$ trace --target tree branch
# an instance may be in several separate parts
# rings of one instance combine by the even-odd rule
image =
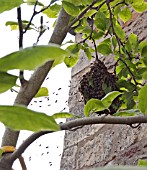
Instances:
[[[130,125],[138,123],[147,123],[147,115],[142,115],[140,116],[118,117],[112,116],[90,117],[86,118],[82,118],[74,120],[61,124],[60,125],[60,129],[63,130],[73,130],[71,129],[87,125],[98,124],[115,124]],[[28,146],[41,136],[49,133],[53,133],[53,131],[41,131],[33,134],[24,141],[15,152],[12,153],[11,158],[14,161],[25,151]]]
[[[41,9],[40,11],[36,11],[37,3],[38,5],[38,0],[36,0],[36,2],[34,6],[33,13],[30,20],[28,24],[24,30],[23,33],[26,33],[30,26],[32,22],[34,17],[38,14],[44,11],[51,6],[53,2],[49,2],[51,3],[47,6]]]
[[[22,49],[23,47],[23,28],[21,14],[21,7],[18,7],[17,10],[17,15],[19,30],[19,49]],[[25,79],[24,78],[24,71],[22,70],[20,70],[19,75],[20,82],[23,87],[24,83],[26,83]]]

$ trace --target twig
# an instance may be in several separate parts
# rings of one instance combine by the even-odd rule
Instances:
[[[40,24],[39,37],[38,35],[37,40],[35,44],[33,45],[37,45],[40,39],[40,38],[46,30],[43,25],[43,16],[41,16],[40,20]]]
[[[22,49],[23,47],[23,28],[21,14],[21,7],[18,7],[17,10],[17,15],[19,30],[19,49]],[[24,71],[22,70],[20,70],[19,75],[20,82],[23,87],[24,83],[26,83],[25,79],[24,78]]]
[[[94,44],[95,53],[96,57],[97,62],[98,60],[98,53],[96,45],[96,43],[93,37],[91,37],[92,40]]]
[[[37,7],[38,0],[36,0],[36,2],[34,6],[33,13],[29,22],[23,32],[24,33],[26,33],[30,26],[32,22],[34,17],[38,14],[44,11],[52,5],[52,3],[51,3],[47,6],[43,8],[39,11],[36,11],[36,7]]]
[[[22,168],[22,170],[27,170],[27,168],[23,157],[21,156],[17,159],[19,159],[20,164]]]
[[[17,93],[18,93],[18,91],[12,88],[11,87],[11,92],[13,92],[13,91]]]

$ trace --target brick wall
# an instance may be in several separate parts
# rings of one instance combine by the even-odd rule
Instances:
[[[60,170],[79,170],[88,169],[92,167],[104,166],[113,164],[118,165],[136,165],[139,159],[147,159],[147,125],[143,124],[139,128],[133,129],[128,126],[122,125],[96,125],[86,126],[82,128],[75,131],[67,131],[65,135],[64,145],[64,149],[61,161],[61,166]],[[70,112],[79,115],[83,115],[83,108],[84,104],[82,100],[82,96],[80,94],[78,90],[79,82],[83,74],[89,70],[89,66],[90,62],[85,56],[83,52],[80,53],[81,58],[78,63],[72,70],[72,76],[71,87],[69,97],[69,104]],[[139,36],[139,40],[147,40],[147,11],[142,14],[134,12],[131,20],[123,25],[124,29],[128,35],[133,32]],[[104,63],[109,67],[113,65],[114,61],[110,55]],[[80,40],[80,36],[76,37],[76,41]]]

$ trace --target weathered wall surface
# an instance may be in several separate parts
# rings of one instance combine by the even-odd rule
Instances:
[[[75,131],[67,131],[65,136],[64,147],[64,151],[62,157],[60,170],[77,170],[90,169],[88,168],[114,164],[119,165],[136,165],[139,158],[140,159],[147,159],[147,125],[143,124],[138,128],[133,129],[128,126],[122,125],[96,125],[86,126],[82,128]],[[83,52],[81,52],[81,57],[79,62],[76,67],[72,68],[72,79],[69,100],[69,104],[70,112],[74,113],[78,115],[83,115],[83,108],[84,104],[81,96],[78,90],[80,80],[83,74],[89,70],[90,61],[87,60]],[[133,32],[139,36],[140,40],[144,40],[147,39],[147,12],[142,14],[134,13],[131,21],[126,23],[124,26],[124,30],[129,34]],[[105,62],[108,67],[112,65],[114,61],[110,56]]]

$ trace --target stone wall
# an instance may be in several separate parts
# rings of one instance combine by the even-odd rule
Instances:
[[[128,126],[122,125],[96,125],[86,126],[82,128],[75,131],[66,131],[64,145],[64,149],[61,161],[61,166],[60,170],[81,170],[88,169],[92,167],[96,167],[115,164],[116,165],[136,165],[139,159],[147,159],[147,125],[143,124],[140,127],[133,129]],[[72,76],[71,87],[69,97],[69,104],[70,112],[78,115],[83,116],[83,107],[84,105],[82,97],[78,90],[79,82],[81,79],[82,75],[86,73],[89,69],[90,61],[86,59],[85,54],[81,51],[81,57],[78,63],[72,70]],[[124,29],[128,35],[133,32],[138,35],[140,40],[147,40],[147,12],[140,14],[134,12],[131,20],[123,25]],[[110,55],[104,63],[109,67],[113,66],[114,61]],[[77,37],[77,41],[81,37]]]

